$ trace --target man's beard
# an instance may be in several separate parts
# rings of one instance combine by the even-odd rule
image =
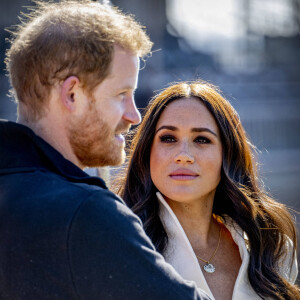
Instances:
[[[116,141],[115,134],[128,130],[130,125],[128,124],[120,123],[114,131],[104,120],[102,120],[93,104],[90,104],[89,111],[83,116],[72,120],[69,124],[68,133],[69,131],[69,141],[75,155],[81,164],[85,167],[90,167],[117,166],[124,162],[125,156],[123,145]]]

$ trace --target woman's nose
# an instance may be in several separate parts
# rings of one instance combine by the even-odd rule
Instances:
[[[182,151],[176,155],[175,158],[175,162],[178,163],[194,163],[194,158],[192,154],[191,154],[187,151]]]

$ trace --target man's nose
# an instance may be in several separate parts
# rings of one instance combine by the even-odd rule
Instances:
[[[135,101],[133,97],[130,98],[128,102],[125,113],[124,113],[123,117],[125,120],[133,125],[136,125],[140,123],[141,121],[141,115],[136,106]]]

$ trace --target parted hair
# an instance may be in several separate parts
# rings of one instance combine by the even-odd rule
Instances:
[[[12,93],[16,101],[24,103],[29,111],[31,119],[37,119],[44,113],[51,89],[54,84],[63,80],[72,75],[78,76],[83,87],[89,92],[109,74],[115,44],[143,59],[151,50],[152,44],[143,27],[130,15],[125,15],[118,8],[88,0],[62,0],[58,3],[38,1],[33,1],[37,4],[30,9],[29,13],[24,15],[21,24],[10,30],[12,36],[10,41],[11,45],[6,54],[6,65],[12,88]]]
[[[231,217],[247,235],[249,240],[250,260],[248,271],[249,280],[253,288],[262,299],[270,297],[276,299],[300,299],[298,286],[291,284],[278,273],[278,265],[284,255],[289,255],[294,258],[297,244],[294,221],[286,207],[273,199],[265,193],[258,177],[254,156],[254,147],[250,142],[240,121],[238,114],[229,102],[223,97],[218,89],[212,85],[204,82],[198,81],[194,82],[184,82],[171,85],[152,99],[149,104],[142,122],[134,134],[130,147],[127,167],[116,183],[116,190],[129,206],[142,220],[145,230],[149,236],[159,252],[163,253],[168,241],[167,235],[158,214],[159,205],[156,195],[157,190],[151,179],[150,172],[150,154],[156,126],[161,114],[168,104],[179,99],[184,102],[186,98],[195,97],[204,103],[214,118],[220,130],[223,153],[221,179],[215,194],[213,209],[214,214],[221,217],[226,222],[225,216]],[[287,254],[287,245],[293,243],[289,250]]]

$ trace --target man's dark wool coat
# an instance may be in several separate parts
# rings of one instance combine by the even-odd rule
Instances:
[[[163,259],[155,250],[149,238],[145,235],[140,220],[124,205],[123,201],[107,189],[103,180],[95,177],[91,177],[69,161],[26,126],[1,120],[0,125],[0,300],[14,300],[23,299],[30,300],[61,299],[100,299],[107,300],[130,299],[134,300],[143,299],[160,300],[175,299],[209,299],[204,296],[200,298],[196,293],[195,285],[184,283],[182,278]]]

